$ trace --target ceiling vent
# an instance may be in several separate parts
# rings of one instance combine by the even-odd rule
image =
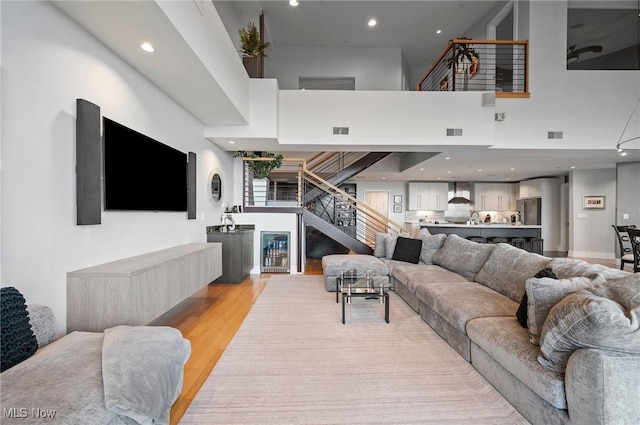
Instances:
[[[333,135],[348,135],[349,133],[349,127],[333,127]]]
[[[548,134],[548,139],[563,139],[563,132],[557,131],[549,131]]]
[[[460,128],[447,128],[446,131],[446,135],[449,136],[462,136],[462,129]]]

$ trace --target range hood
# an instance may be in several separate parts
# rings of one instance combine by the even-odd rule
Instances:
[[[454,196],[448,202],[448,204],[455,205],[467,205],[472,203],[472,201],[464,196],[463,192],[470,193],[470,183],[463,183],[453,182],[453,190]]]

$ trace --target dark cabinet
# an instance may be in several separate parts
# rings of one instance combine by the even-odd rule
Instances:
[[[239,283],[250,274],[251,269],[253,268],[253,242],[254,230],[242,230],[233,232],[212,232],[207,234],[207,242],[222,242],[222,275],[213,282],[217,283]]]

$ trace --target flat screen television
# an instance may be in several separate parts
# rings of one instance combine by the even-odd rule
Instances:
[[[104,139],[104,174],[105,210],[171,211],[187,211],[187,154],[173,148],[104,117],[103,121]]]

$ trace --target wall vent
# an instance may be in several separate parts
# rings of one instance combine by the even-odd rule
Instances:
[[[447,128],[446,131],[446,135],[449,136],[462,136],[462,129],[460,128]]]
[[[333,135],[348,135],[349,133],[349,127],[333,127]]]
[[[562,139],[563,137],[563,132],[557,131],[549,131],[548,134],[548,139]]]

